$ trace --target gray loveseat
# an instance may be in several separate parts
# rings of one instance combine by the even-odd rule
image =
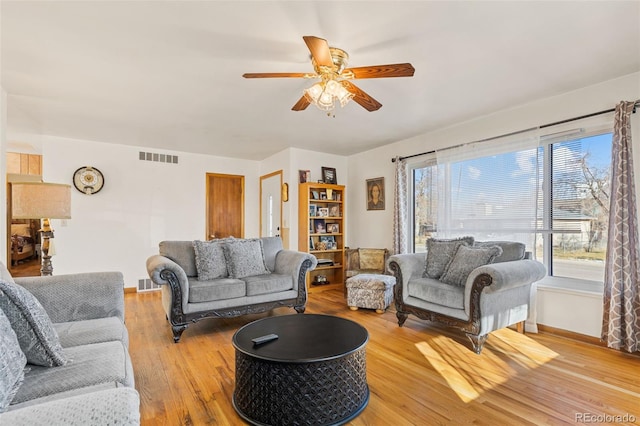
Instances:
[[[398,323],[401,327],[410,313],[421,319],[434,321],[463,330],[471,341],[475,352],[480,354],[489,332],[519,323],[521,327],[528,317],[531,285],[546,275],[544,264],[530,259],[530,253],[525,251],[524,244],[506,241],[474,242],[472,236],[456,240],[437,240],[429,247],[431,241],[427,242],[427,253],[400,254],[391,256],[387,264],[397,281],[394,292]],[[484,261],[479,258],[484,256]]]
[[[128,335],[124,322],[124,284],[122,274],[116,272],[88,273],[42,277],[12,278],[4,264],[0,263],[0,424],[5,425],[136,425],[140,423],[139,396],[134,387],[133,369],[128,352]]]
[[[230,317],[265,312],[278,307],[293,307],[299,314],[304,312],[307,300],[306,273],[316,267],[318,259],[307,253],[283,249],[282,240],[277,236],[257,239],[228,239],[208,241],[164,241],[159,244],[159,254],[148,258],[146,264],[149,275],[156,284],[161,285],[163,307],[172,329],[174,341],[178,342],[189,323],[212,317]]]

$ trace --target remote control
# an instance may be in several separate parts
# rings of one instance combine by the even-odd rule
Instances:
[[[252,339],[252,341],[255,345],[259,345],[273,340],[278,339],[278,335],[274,334],[270,334],[258,337]]]

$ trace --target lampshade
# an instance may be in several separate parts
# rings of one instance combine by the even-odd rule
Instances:
[[[70,211],[71,185],[39,182],[13,182],[11,188],[12,196],[12,218],[17,219],[39,219],[43,218],[64,219],[71,219]]]
[[[334,109],[335,101],[338,101],[342,108],[355,96],[345,88],[341,83],[330,78],[329,80],[316,83],[312,86],[304,91],[305,98],[312,104],[324,111],[331,111]]]

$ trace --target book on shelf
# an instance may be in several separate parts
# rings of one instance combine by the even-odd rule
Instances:
[[[318,262],[318,266],[333,266],[334,262],[330,259],[327,259],[317,258]]]

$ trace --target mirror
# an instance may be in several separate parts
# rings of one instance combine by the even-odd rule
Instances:
[[[282,224],[282,202],[283,172],[280,170],[260,177],[260,236],[264,237],[281,236]]]

